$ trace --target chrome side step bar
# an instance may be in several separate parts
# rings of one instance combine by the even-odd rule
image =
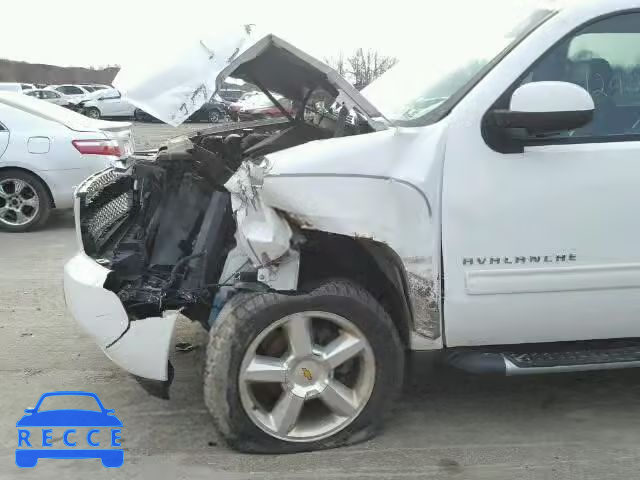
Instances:
[[[572,365],[562,365],[542,367],[519,367],[511,362],[508,358],[504,358],[505,368],[505,375],[510,376],[514,376],[534,374],[555,373],[576,372],[602,370],[608,370],[632,368],[636,368],[640,367],[640,361],[617,362],[584,364]]]
[[[613,340],[608,342],[597,341],[589,342],[565,342],[556,344],[530,345],[531,351],[524,351],[525,346],[519,346],[517,351],[501,351],[495,347],[485,350],[466,348],[462,349],[451,349],[446,353],[445,362],[452,366],[475,374],[493,374],[510,376],[549,373],[572,372],[634,368],[640,367],[640,341],[634,340]]]

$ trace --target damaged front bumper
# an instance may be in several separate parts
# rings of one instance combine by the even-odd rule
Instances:
[[[173,344],[172,337],[178,311],[206,326],[219,284],[233,284],[242,270],[245,279],[278,290],[294,290],[297,286],[299,256],[290,247],[292,232],[285,220],[272,209],[262,204],[256,190],[261,187],[263,170],[250,162],[242,163],[235,175],[227,175],[229,181],[226,191],[209,179],[208,163],[199,161],[193,145],[187,141],[186,149],[179,145],[174,150],[143,158],[125,170],[108,169],[88,178],[76,190],[74,208],[79,252],[65,265],[64,286],[67,305],[74,318],[94,339],[107,356],[122,368],[138,377],[164,381],[172,379],[168,360]]]
[[[94,260],[80,251],[64,267],[64,289],[67,306],[73,316],[83,329],[92,336],[98,345],[113,362],[125,370],[139,377],[164,381],[168,380],[168,368],[169,354],[172,349],[174,328],[178,311],[166,311],[162,318],[154,317],[130,320],[122,304],[116,295],[103,287],[110,270],[100,265]]]
[[[74,207],[76,228],[80,250],[64,267],[64,292],[67,308],[80,326],[93,337],[96,343],[111,360],[120,367],[136,376],[154,380],[165,381],[169,380],[169,354],[172,350],[174,341],[173,333],[178,311],[164,311],[162,317],[154,317],[130,319],[122,302],[114,292],[104,287],[109,275],[112,271],[85,253],[83,238],[87,239],[86,228],[81,228],[80,217],[83,202],[95,194],[95,190],[107,184],[114,177],[114,170],[108,169],[88,178],[76,190]],[[115,196],[113,201],[106,205],[115,222],[125,213],[130,202],[126,200],[127,192],[122,192],[119,196]]]

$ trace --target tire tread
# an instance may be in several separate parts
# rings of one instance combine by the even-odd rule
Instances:
[[[212,416],[214,425],[225,443],[237,450],[256,453],[286,453],[329,448],[360,442],[373,436],[379,427],[383,408],[399,393],[402,382],[404,351],[396,328],[388,314],[369,292],[348,280],[334,280],[323,284],[309,293],[291,296],[273,292],[261,293],[240,293],[231,298],[223,308],[210,331],[204,375],[204,392],[205,402]],[[325,296],[348,299],[369,310],[375,320],[366,326],[385,338],[385,351],[395,364],[384,366],[390,370],[388,384],[382,387],[386,389],[383,393],[384,398],[377,401],[378,406],[372,408],[381,410],[369,415],[371,421],[366,425],[355,426],[362,414],[350,425],[330,438],[307,443],[286,442],[269,436],[261,431],[255,435],[238,428],[239,416],[245,415],[233,394],[233,365],[232,356],[244,354],[243,344],[248,344],[256,334],[253,323],[257,315],[279,306],[288,301],[303,301]],[[363,413],[369,408],[370,400]]]

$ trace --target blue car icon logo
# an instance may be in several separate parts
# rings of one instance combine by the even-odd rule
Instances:
[[[123,450],[119,442],[122,423],[114,414],[114,410],[105,408],[96,393],[77,391],[58,391],[43,394],[33,409],[25,409],[26,414],[17,422],[18,432],[18,447],[16,451],[16,464],[21,468],[35,467],[39,458],[75,459],[100,458],[104,467],[115,468],[122,466],[124,458]],[[67,397],[70,404],[79,397],[92,397],[98,406],[97,410],[69,409],[41,410],[43,400],[51,397]],[[52,434],[54,428],[60,429],[64,428],[62,439],[65,446],[71,448],[53,449]],[[81,435],[75,427],[91,427],[85,435]],[[104,434],[108,434],[109,442],[103,441]],[[88,448],[83,448],[85,439]],[[107,444],[112,448],[101,448]],[[96,440],[100,434],[102,441]]]

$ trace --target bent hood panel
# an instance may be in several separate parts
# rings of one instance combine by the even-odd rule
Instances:
[[[159,50],[139,52],[138,59],[146,58],[158,62],[156,66],[148,60],[126,65],[118,72],[113,84],[129,102],[149,114],[173,126],[178,126],[208,101],[215,92],[219,74],[244,50],[252,44],[251,34],[252,28],[246,24],[222,35],[216,35],[195,42],[184,50],[177,58],[168,60],[163,54],[161,46],[155,47]]]
[[[271,33],[253,44],[252,26],[242,26],[229,33],[196,42],[171,64],[163,61],[157,70],[147,64],[122,67],[112,84],[123,93],[129,102],[153,116],[174,126],[179,125],[211,98],[229,76],[255,84],[264,90],[278,93],[290,99],[301,103],[305,101],[309,92],[319,88],[325,91],[334,99],[338,96],[350,108],[355,108],[370,118],[382,117],[379,111],[362,95],[332,68]]]
[[[351,108],[356,107],[363,113],[371,118],[381,117],[377,109],[348,82],[331,67],[300,50],[284,40],[271,34],[263,38],[243,53],[232,63],[225,68],[218,77],[218,89],[226,77],[232,76],[260,86],[267,90],[279,93],[289,99],[303,102],[310,91],[316,88],[322,88],[334,98],[338,96]]]

